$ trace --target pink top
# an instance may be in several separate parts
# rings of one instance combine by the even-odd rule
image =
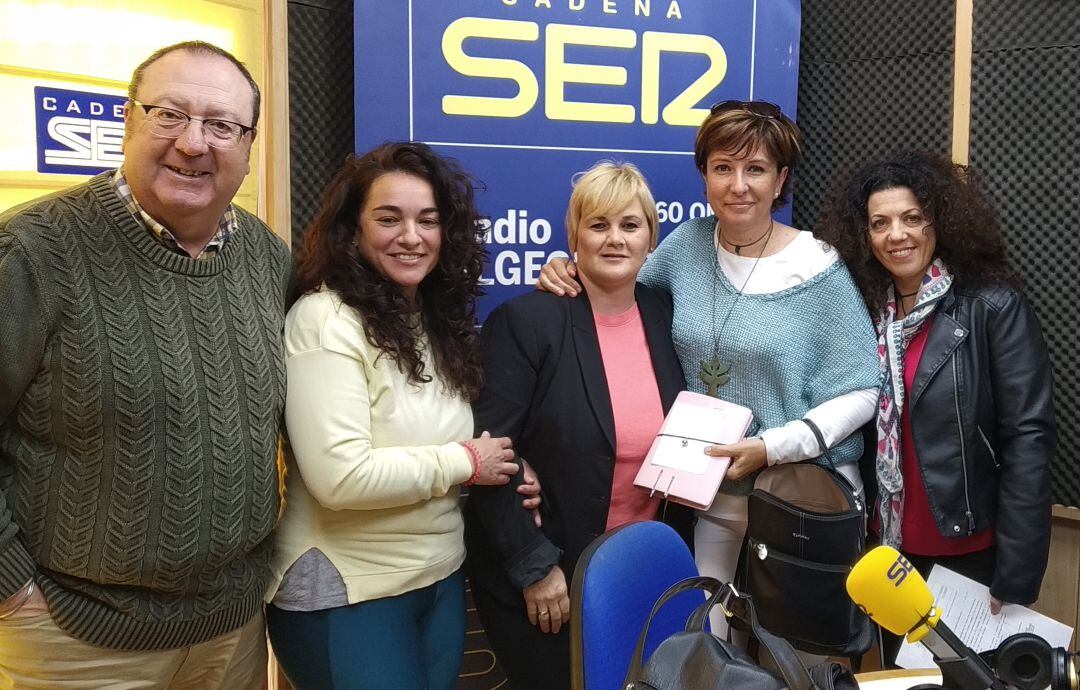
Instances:
[[[599,345],[610,395],[615,426],[616,447],[614,475],[606,528],[610,530],[626,523],[655,519],[660,498],[649,498],[648,492],[632,484],[664,419],[663,408],[639,309],[636,304],[622,314],[611,316],[594,313]]]

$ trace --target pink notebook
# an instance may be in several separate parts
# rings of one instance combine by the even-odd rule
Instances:
[[[704,448],[710,445],[734,443],[744,438],[754,416],[750,409],[712,397],[684,390],[678,394],[635,479],[634,484],[669,499],[704,511],[710,507],[731,462],[730,458],[711,457],[704,454]]]

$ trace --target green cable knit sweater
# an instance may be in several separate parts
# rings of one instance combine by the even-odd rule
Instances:
[[[276,448],[285,395],[282,330],[291,260],[287,248],[255,216],[238,209],[238,231],[214,259],[196,261],[167,250],[133,219],[102,174],[87,183],[0,216],[0,601],[36,577],[56,623],[76,637],[100,646],[127,649],[163,649],[195,644],[240,627],[258,611],[268,581],[272,531],[279,507]]]

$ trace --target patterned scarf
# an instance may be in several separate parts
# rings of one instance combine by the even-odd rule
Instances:
[[[901,526],[903,515],[903,482],[900,444],[901,430],[901,414],[904,404],[904,355],[908,345],[937,307],[952,285],[953,279],[941,259],[935,258],[922,279],[913,309],[900,321],[896,321],[897,303],[894,286],[889,285],[885,307],[875,318],[882,380],[877,421],[878,440],[876,458],[876,474],[879,485],[879,510],[882,544],[899,549],[901,545]]]

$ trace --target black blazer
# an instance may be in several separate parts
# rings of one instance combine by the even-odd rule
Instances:
[[[466,502],[465,517],[468,566],[474,587],[483,587],[509,605],[524,607],[520,589],[540,579],[557,561],[570,583],[578,557],[588,544],[605,530],[614,470],[615,430],[612,409],[591,307],[585,292],[573,299],[535,291],[506,302],[489,315],[482,332],[485,361],[485,385],[473,409],[476,432],[513,438],[515,451],[535,469],[542,486],[542,528],[537,528],[515,490],[521,478],[504,487],[473,487]],[[671,341],[672,298],[666,293],[637,284],[635,293],[652,359],[652,371],[642,368],[642,377],[654,374],[665,414],[684,385],[683,373]],[[691,543],[693,511],[675,504],[660,507],[662,515]]]

